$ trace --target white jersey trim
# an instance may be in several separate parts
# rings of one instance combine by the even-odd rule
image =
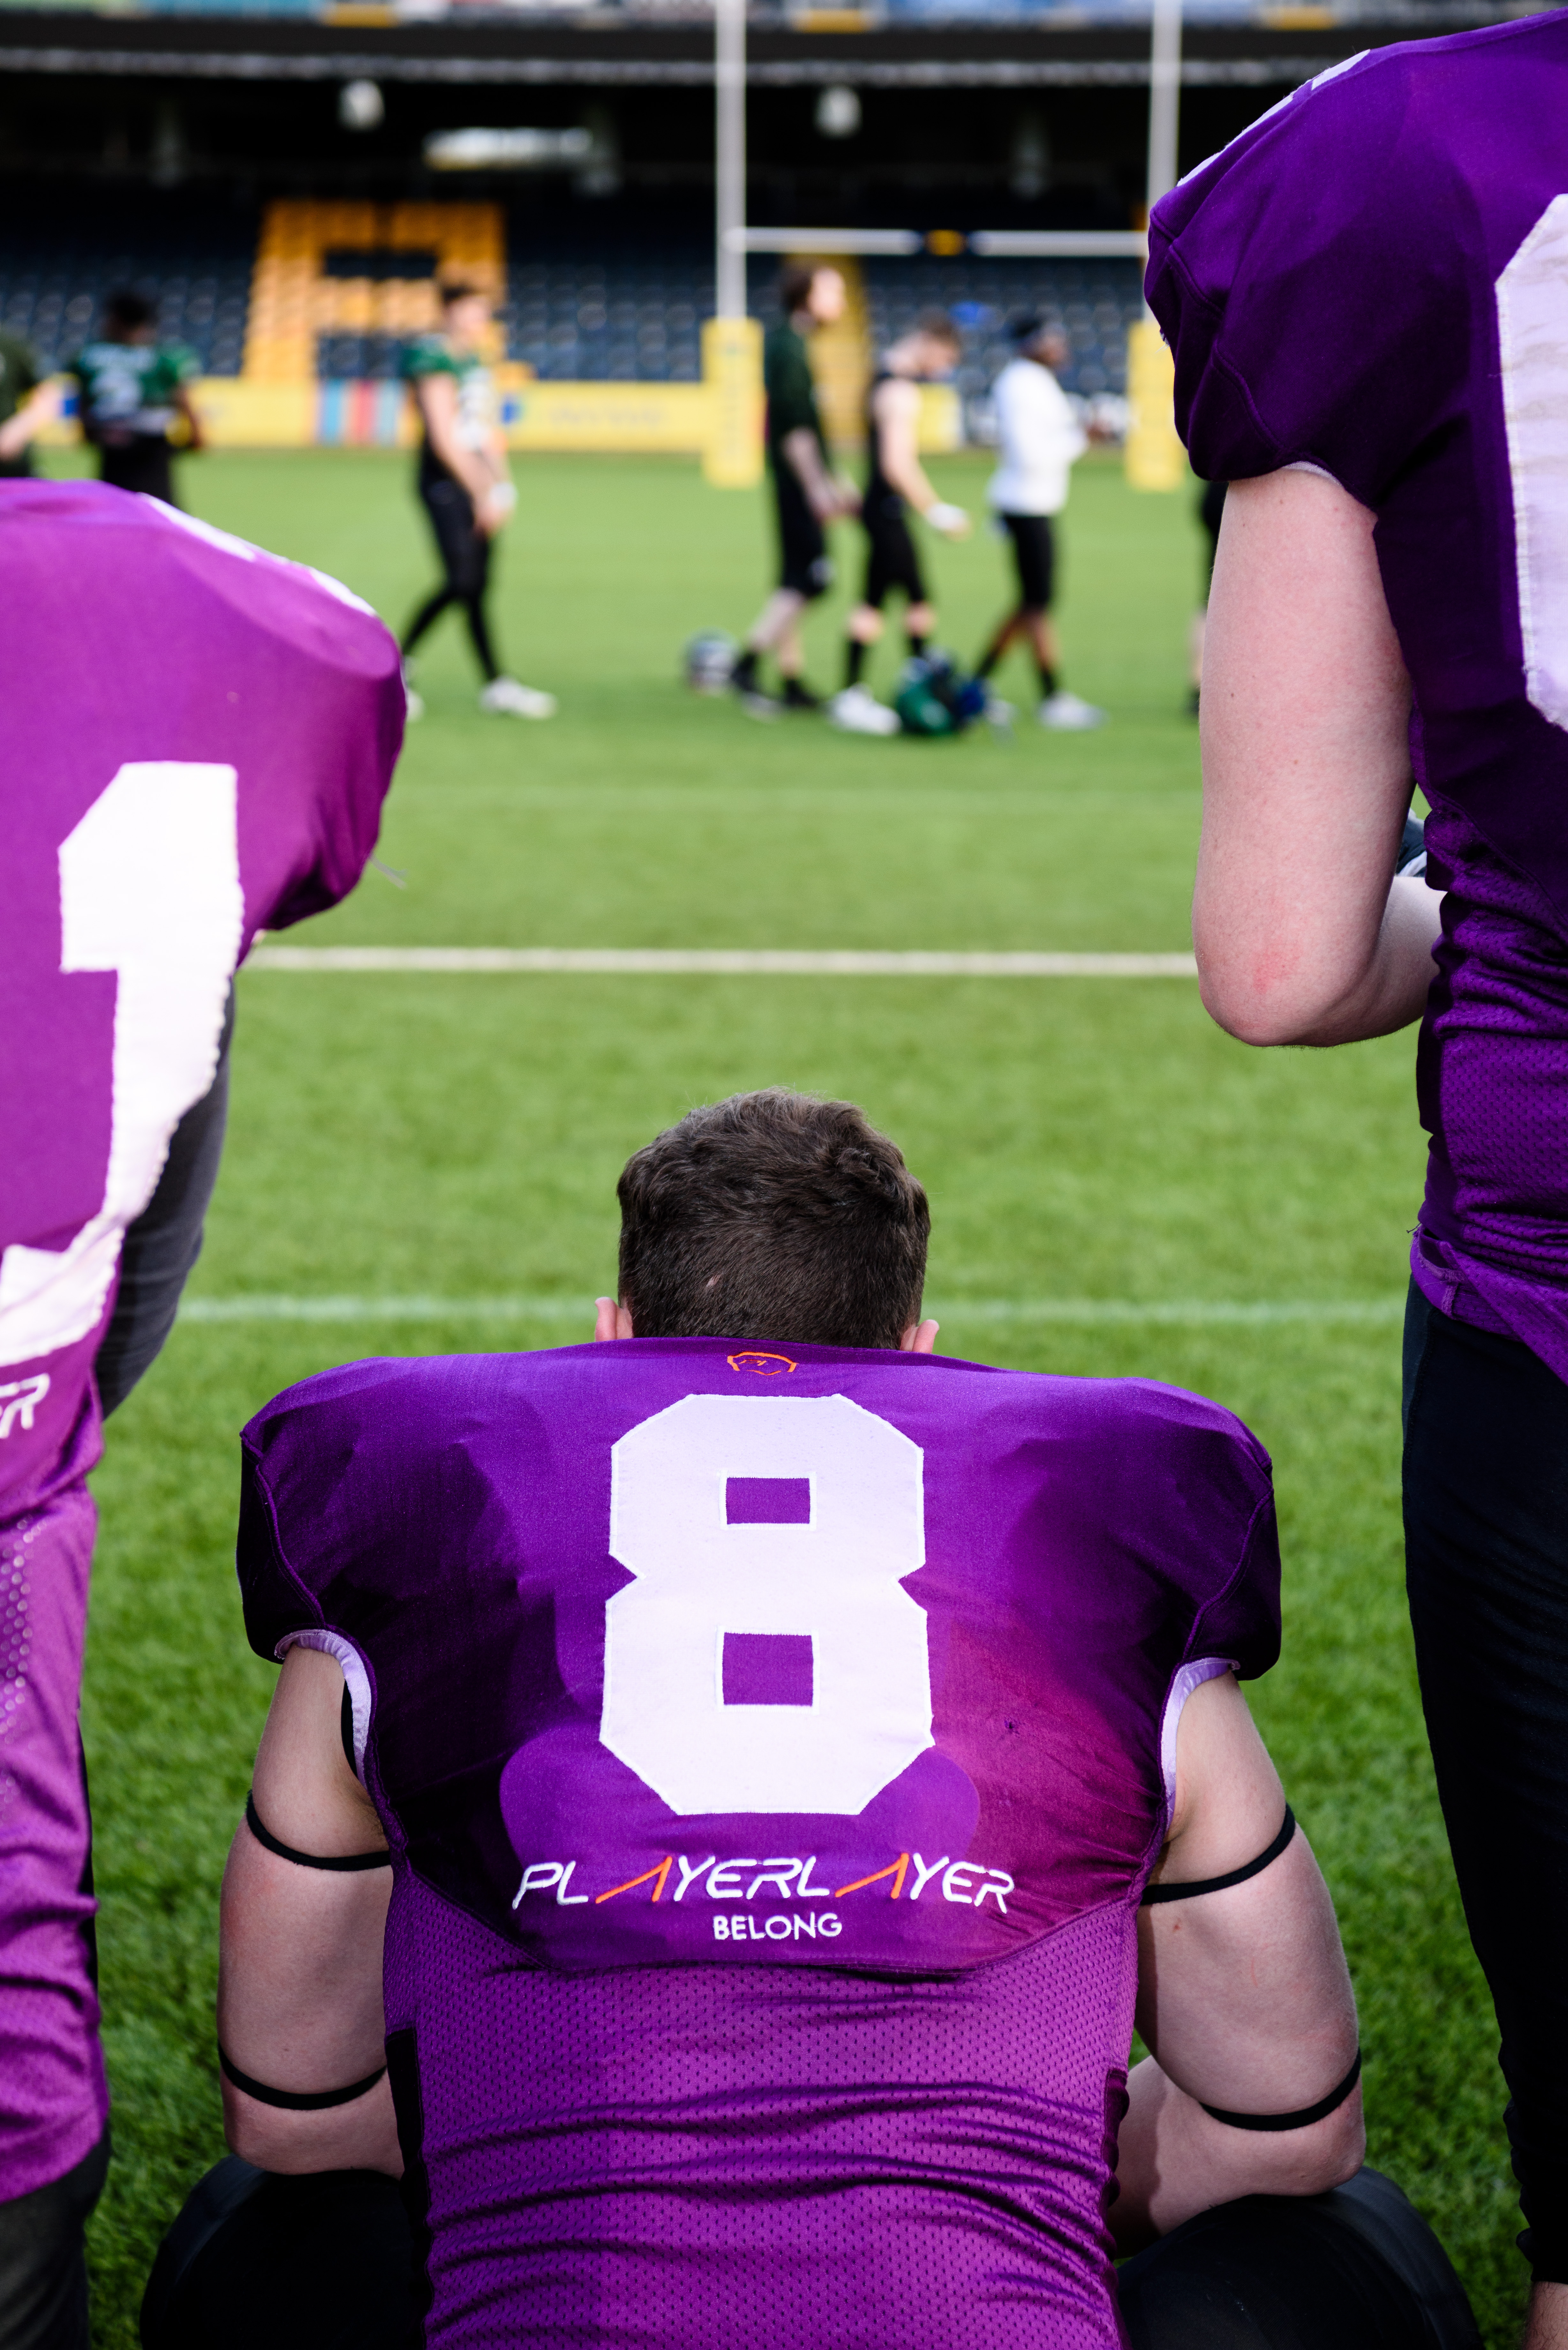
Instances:
[[[1180,1717],[1189,1698],[1200,1685],[1237,1668],[1237,1661],[1229,1658],[1213,1657],[1192,1660],[1179,1668],[1173,1679],[1164,1711],[1161,1731],[1161,1763],[1168,1827],[1174,1808],[1176,1789],[1177,1738]]]
[[[370,1720],[371,1692],[368,1672],[357,1649],[343,1636],[327,1629],[306,1627],[286,1634],[273,1652],[280,1661],[292,1647],[305,1647],[329,1655],[338,1664],[349,1693],[353,1717],[353,1741],[356,1775],[364,1783],[364,1758]]]

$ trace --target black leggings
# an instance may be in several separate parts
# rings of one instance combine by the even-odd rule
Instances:
[[[1568,1388],[1526,1346],[1439,1312],[1412,1286],[1407,1315],[1404,1496],[1408,1591],[1423,1703],[1442,1805],[1471,1938],[1492,1993],[1501,2035],[1500,2061],[1511,2095],[1506,2120],[1528,2229],[1520,2241],[1538,2279],[1568,2284],[1568,2149],[1561,2125],[1568,2087]]]
[[[481,671],[488,682],[500,675],[483,605],[489,583],[492,541],[475,526],[473,504],[458,481],[444,473],[421,475],[420,495],[426,507],[444,568],[444,580],[415,615],[404,635],[400,650],[408,657],[441,615],[453,605],[462,606]]]
[[[1314,2199],[1252,2198],[1200,2216],[1123,2266],[1119,2292],[1132,2350],[1481,2350],[1469,2305],[1437,2240],[1392,2181],[1366,2169],[1347,2186]],[[404,2350],[413,2337],[412,2238],[398,2186],[378,2172],[343,2172],[296,2178],[269,2177],[232,2157],[200,2182],[159,2253],[140,2314],[146,2350]]]
[[[109,2138],[107,2129],[92,2150],[66,2177],[0,2206],[0,2350],[89,2350],[88,2282],[83,2231],[102,2190],[109,2161]]]

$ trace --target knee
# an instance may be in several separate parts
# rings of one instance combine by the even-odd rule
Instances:
[[[883,614],[876,608],[863,604],[856,608],[851,615],[848,625],[849,633],[854,639],[864,644],[874,644],[879,639],[884,629]]]

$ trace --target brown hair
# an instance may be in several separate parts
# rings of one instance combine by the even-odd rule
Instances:
[[[916,330],[922,335],[943,343],[956,350],[962,349],[962,335],[951,315],[944,309],[932,307],[922,310],[916,320]]]
[[[778,283],[778,298],[781,308],[786,317],[792,317],[807,305],[815,280],[826,265],[817,262],[792,262],[782,266]]]
[[[469,299],[487,297],[483,288],[471,283],[459,281],[449,281],[441,283],[439,290],[441,305],[445,308]]]
[[[927,1197],[897,1148],[853,1105],[772,1087],[698,1108],[632,1156],[621,1175],[620,1294],[639,1336],[724,1336],[744,1340],[874,1348],[896,1348],[905,1329],[919,1316],[929,1224]]]

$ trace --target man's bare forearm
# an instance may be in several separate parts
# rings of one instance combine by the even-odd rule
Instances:
[[[1107,2218],[1119,2254],[1135,2251],[1200,2211],[1252,2193],[1302,2195],[1321,2192],[1352,2176],[1365,2157],[1365,2138],[1360,2089],[1323,2121],[1286,2132],[1250,2131],[1217,2122],[1149,2057],[1135,2067],[1128,2082],[1129,2109],[1118,2136],[1117,2193]]]
[[[815,435],[806,427],[799,427],[785,435],[782,444],[784,454],[794,472],[814,511],[822,521],[832,519],[840,509],[839,490],[826,469]]]

